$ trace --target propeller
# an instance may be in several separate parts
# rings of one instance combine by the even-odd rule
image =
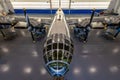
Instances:
[[[30,24],[30,20],[28,16],[25,8],[24,9],[23,8],[24,12],[25,19],[27,23],[27,27],[31,34],[31,36],[34,43],[35,41],[35,39],[32,31],[35,29],[31,23]]]
[[[87,25],[91,25],[95,12],[95,8],[94,10],[93,8],[92,13],[89,24]],[[91,28],[92,28],[92,27],[91,26]]]
[[[88,37],[88,35],[90,31],[91,28],[92,30],[92,28],[91,24],[95,13],[95,9],[93,9],[92,12],[91,16],[90,21],[85,27],[84,33],[85,31],[86,35],[84,39],[85,43]]]
[[[31,29],[33,29],[31,31],[34,29],[40,29],[41,26],[45,24],[43,23],[42,23],[38,26],[40,27],[36,26],[34,27],[31,23],[28,15],[27,14],[25,7],[23,10],[24,10],[24,14],[26,22],[27,22],[27,26],[28,30]]]
[[[76,25],[76,28],[74,28],[74,33],[76,36],[77,37],[81,40],[85,42],[87,42],[88,35],[90,31],[92,28],[91,24],[95,13],[95,9],[93,9],[92,12],[89,23],[87,25],[83,25],[83,26],[78,24],[74,24]]]
[[[116,31],[118,32],[113,36],[116,37],[117,37],[120,31]]]

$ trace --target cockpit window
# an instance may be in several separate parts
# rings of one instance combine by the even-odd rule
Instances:
[[[52,51],[50,51],[47,53],[48,61],[52,61]]]
[[[72,56],[70,54],[68,61],[69,64],[72,60]]]
[[[72,43],[71,45],[73,47],[74,47]]]
[[[58,55],[58,60],[62,60],[62,54],[63,54],[62,50],[59,50]]]
[[[48,44],[52,43],[52,39],[51,39],[47,41],[47,45]]]
[[[59,43],[59,49],[63,49],[63,43]]]
[[[68,44],[69,44],[69,42],[66,38],[65,40],[65,43]]]
[[[50,61],[52,61],[52,56],[49,56],[48,59]]]
[[[44,60],[46,64],[47,62],[47,57],[48,56],[44,55]]]
[[[55,63],[52,63],[48,66],[52,67],[57,66],[57,62],[53,62]]]
[[[64,45],[65,50],[69,51],[69,46],[68,45]]]
[[[56,49],[53,53],[54,60],[57,60],[57,51]]]
[[[47,47],[47,51],[51,50],[52,49],[52,45],[48,45]]]
[[[53,49],[57,49],[57,43],[54,43],[53,45]]]
[[[71,48],[70,51],[70,53],[74,54],[73,53],[73,48]]]
[[[67,62],[68,58],[67,54],[65,52],[63,56],[63,61]]]

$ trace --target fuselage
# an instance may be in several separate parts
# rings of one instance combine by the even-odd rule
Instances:
[[[65,74],[69,69],[69,65],[72,59],[73,51],[73,43],[71,39],[70,38],[70,34],[68,26],[66,21],[65,16],[62,10],[63,9],[58,9],[54,17],[54,19],[52,23],[48,33],[46,43],[45,41],[44,47],[43,54],[44,52],[44,57],[46,68],[50,74],[50,75],[58,77],[64,76]]]
[[[49,31],[47,37],[51,36],[49,35],[58,34],[63,34],[69,37],[70,37],[70,35],[67,23],[65,17],[64,13],[63,13],[62,9],[58,9],[55,15],[52,23]]]

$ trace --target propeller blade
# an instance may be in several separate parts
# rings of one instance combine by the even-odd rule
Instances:
[[[119,31],[113,36],[116,37],[117,37],[120,31]]]
[[[90,20],[89,25],[91,25],[95,12],[95,8],[94,10],[93,8]]]
[[[6,37],[4,32],[1,30],[0,31],[4,39]]]
[[[27,23],[27,27],[29,27],[34,28],[32,24],[31,25],[30,20],[28,16],[25,8],[24,9],[23,8],[24,12],[25,19]]]
[[[88,28],[91,29],[92,28],[91,24],[95,13],[95,9],[93,9],[92,12],[91,16],[90,21],[85,27],[87,30]]]
[[[27,13],[25,8],[23,9],[24,11],[24,15],[26,18],[26,13]]]
[[[31,36],[34,43],[35,41],[35,39],[33,33],[31,31]]]
[[[87,42],[89,32],[87,30],[86,35],[84,39],[84,42]]]

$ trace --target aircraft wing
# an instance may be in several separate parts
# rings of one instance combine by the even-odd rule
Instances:
[[[104,26],[104,24],[106,24],[110,22],[111,20],[111,23],[116,24],[120,22],[120,16],[116,16],[112,15],[114,16],[95,16],[92,21],[91,25],[95,28],[103,28]],[[90,21],[90,17],[70,17],[66,19],[68,20],[67,21],[69,25],[74,25],[78,24],[82,26],[86,26],[89,22]],[[96,24],[97,24],[97,25],[96,26]]]
[[[22,29],[26,28],[25,29],[27,28],[26,23],[25,16],[13,15],[9,15],[5,16],[0,16],[0,23],[6,23],[13,24],[17,22],[16,26],[15,24],[14,27],[19,29],[20,28],[24,28]],[[49,17],[30,17],[30,22],[33,26],[37,26],[42,23],[46,25],[50,25],[52,21],[53,20]]]
[[[73,29],[74,34],[78,39],[79,37],[80,41],[87,42],[89,31],[90,33],[91,29],[104,29],[105,33],[104,31],[105,38],[107,35],[107,39],[109,37],[111,39],[115,39],[120,32],[120,16],[118,15],[114,16],[116,15],[100,16],[95,16],[94,18],[95,11],[94,9],[91,15],[91,17],[81,17],[77,18],[78,16],[76,18],[74,17],[75,18],[70,18],[70,16],[68,17],[67,21],[70,27],[70,29]]]
[[[43,17],[31,17],[30,15],[29,19],[30,17],[30,22],[33,26],[37,26],[39,24],[43,23],[47,25],[50,25],[52,21],[51,18]],[[25,22],[26,24],[25,16],[15,16],[15,19],[19,21],[20,22]]]

